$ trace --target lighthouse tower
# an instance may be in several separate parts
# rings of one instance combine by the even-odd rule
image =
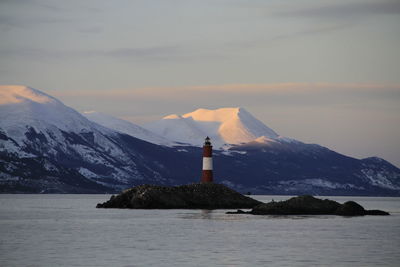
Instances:
[[[209,183],[213,182],[213,173],[212,154],[212,146],[210,140],[208,136],[205,138],[205,142],[203,148],[203,167],[202,172],[201,183]]]

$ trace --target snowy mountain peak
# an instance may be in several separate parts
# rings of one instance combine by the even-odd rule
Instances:
[[[202,145],[203,140],[205,136],[210,136],[215,147],[220,147],[226,144],[238,144],[250,142],[260,137],[264,136],[269,139],[279,138],[277,134],[253,116],[243,108],[236,107],[234,108],[221,108],[213,110],[200,108],[192,112],[181,115],[170,115],[158,121],[146,124],[144,127],[149,130],[170,139],[178,142],[187,143],[198,146]]]
[[[182,117],[186,118],[191,117],[195,120],[198,121],[212,121],[225,122],[225,121],[238,118],[238,117],[241,112],[246,114],[247,110],[246,112],[243,108],[221,108],[214,110],[205,109],[201,108],[196,110],[193,112],[185,114]]]
[[[58,100],[40,91],[26,86],[16,85],[2,85],[0,88],[0,105],[8,104],[12,104],[19,103],[27,101],[39,103],[60,103]]]
[[[179,115],[175,114],[173,114],[163,117],[163,119],[179,119],[183,118]]]
[[[20,144],[23,144],[27,138],[26,133],[32,129],[36,132],[56,136],[61,134],[61,131],[78,133],[85,132],[91,132],[97,129],[101,126],[91,122],[72,108],[66,106],[60,101],[38,90],[24,86],[0,86],[0,97],[1,101],[0,108],[0,130],[5,133],[14,137],[12,138]]]

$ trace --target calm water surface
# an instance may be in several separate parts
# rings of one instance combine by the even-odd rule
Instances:
[[[109,199],[110,195],[0,195],[0,266],[400,266],[400,198],[338,197],[328,197],[340,202],[351,200],[356,201],[368,209],[381,209],[391,212],[391,216],[343,217],[339,216],[273,216],[225,215],[226,210],[209,211],[201,210],[139,210],[95,209],[96,204]],[[279,200],[289,198],[280,196],[252,196],[262,201]]]

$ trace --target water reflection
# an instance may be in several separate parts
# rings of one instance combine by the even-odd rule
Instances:
[[[201,210],[201,218],[204,219],[212,219],[212,210]]]
[[[242,214],[238,215],[234,214],[227,214],[225,213],[229,210],[209,210],[203,209],[205,210],[193,210],[189,212],[179,213],[178,217],[185,219],[193,219],[214,220],[222,220],[227,221],[248,220],[250,216],[251,217],[254,217],[254,215],[248,215]]]
[[[226,210],[209,210],[203,209],[205,210],[194,210],[182,213],[178,213],[178,217],[184,219],[192,219],[215,220],[233,221],[254,220],[297,220],[318,219],[334,219],[342,216],[328,215],[262,215],[240,214],[226,214]]]
[[[204,209],[202,210],[193,210],[193,212],[180,214],[181,215],[180,217],[184,219],[204,219],[208,220],[215,219],[213,215],[213,210],[208,210]]]

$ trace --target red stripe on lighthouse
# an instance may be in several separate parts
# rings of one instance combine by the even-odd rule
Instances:
[[[210,145],[206,146],[205,144],[203,147],[203,157],[212,157],[212,146]]]
[[[213,182],[213,175],[212,170],[203,170],[202,173],[202,177],[201,182],[204,183],[209,183]]]

